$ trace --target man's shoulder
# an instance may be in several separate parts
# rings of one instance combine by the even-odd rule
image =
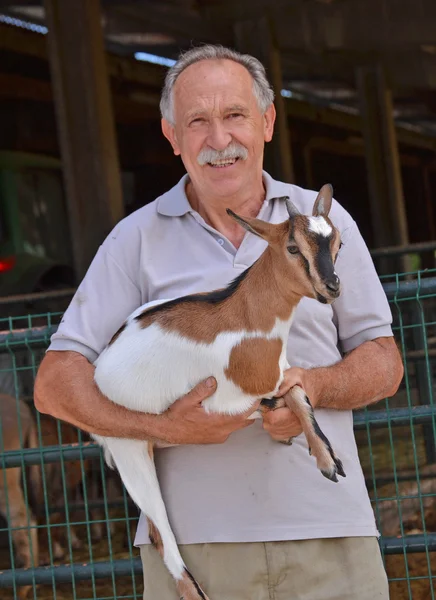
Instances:
[[[143,226],[146,226],[153,223],[158,218],[158,206],[161,196],[154,200],[135,210],[121,220],[116,227],[117,227],[128,233],[132,233],[136,229]]]
[[[136,252],[141,245],[143,238],[147,236],[147,230],[156,230],[156,225],[157,213],[156,200],[136,210],[118,222],[103,242],[103,248],[111,254],[117,254],[122,253],[128,255],[130,251]]]
[[[166,192],[159,196],[153,201],[139,208],[120,221],[114,228],[107,239],[119,240],[126,243],[131,243],[138,242],[145,237],[146,240],[149,235],[157,235],[161,231],[165,224],[170,222],[167,216],[174,216],[177,211],[183,202],[183,193],[180,191],[182,179],[176,185]]]

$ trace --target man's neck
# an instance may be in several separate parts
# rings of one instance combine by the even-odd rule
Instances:
[[[226,209],[229,208],[236,213],[245,217],[256,217],[259,213],[266,195],[266,191],[262,179],[259,186],[259,184],[252,186],[249,190],[237,195],[224,198],[215,198],[197,194],[189,178],[186,187],[186,194],[193,209],[197,211],[206,223],[221,233],[237,248],[239,247],[245,234],[245,230],[239,225],[227,214]]]

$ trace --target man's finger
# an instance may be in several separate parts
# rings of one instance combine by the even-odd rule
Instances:
[[[210,377],[203,381],[198,384],[187,394],[181,398],[177,400],[174,404],[179,403],[184,403],[189,402],[190,405],[200,405],[202,401],[212,395],[216,391],[217,387],[217,383],[215,377]]]
[[[278,424],[289,422],[292,415],[291,409],[284,407],[269,412],[264,414],[264,420],[272,425],[280,425]]]
[[[282,383],[279,389],[279,392],[288,391],[293,387],[296,385],[301,385],[301,379],[294,376],[285,379]]]

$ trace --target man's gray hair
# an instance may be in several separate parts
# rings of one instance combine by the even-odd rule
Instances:
[[[162,117],[174,126],[173,89],[176,81],[180,74],[189,66],[203,60],[231,60],[244,66],[251,75],[253,79],[253,92],[256,98],[260,110],[263,114],[274,101],[274,92],[267,78],[265,69],[261,62],[253,56],[246,54],[242,54],[232,49],[219,45],[209,45],[195,47],[181,54],[177,62],[168,70],[165,80],[160,102],[160,108]]]

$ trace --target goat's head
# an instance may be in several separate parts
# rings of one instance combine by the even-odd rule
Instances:
[[[341,243],[340,234],[328,217],[332,202],[332,186],[324,185],[321,189],[314,203],[312,216],[302,215],[288,197],[279,198],[285,201],[289,215],[289,220],[280,224],[272,224],[253,218],[242,218],[229,209],[226,211],[244,228],[267,241],[272,251],[280,273],[285,278],[282,285],[300,295],[315,298],[323,303],[332,303],[340,294],[340,282],[334,266]]]

